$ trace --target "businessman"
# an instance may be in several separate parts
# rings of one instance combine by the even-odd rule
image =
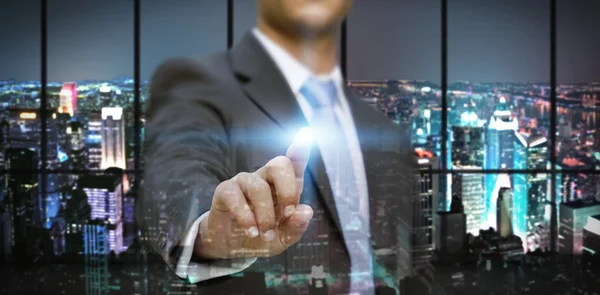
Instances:
[[[157,68],[152,79],[146,122],[145,154],[146,164],[138,221],[153,247],[183,280],[204,285],[246,270],[259,259],[283,259],[287,277],[304,276],[307,282],[294,287],[293,293],[315,287],[315,278],[329,278],[325,284],[330,292],[374,294],[377,286],[397,287],[398,279],[410,274],[410,241],[411,199],[415,194],[415,163],[406,131],[354,96],[345,85],[336,57],[341,24],[351,8],[352,0],[258,0],[258,25],[229,51],[202,58],[177,58],[166,61]]]

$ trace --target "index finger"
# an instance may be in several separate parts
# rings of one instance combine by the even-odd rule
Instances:
[[[314,138],[311,129],[307,127],[303,127],[298,133],[295,138],[293,143],[289,146],[286,153],[286,157],[290,159],[292,163],[295,175],[297,180],[303,181],[305,171],[308,164],[309,159],[312,147],[314,143]],[[302,189],[302,186],[299,186],[300,190]]]

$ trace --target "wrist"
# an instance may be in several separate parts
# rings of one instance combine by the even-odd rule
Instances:
[[[217,256],[214,250],[214,242],[211,238],[210,233],[208,229],[208,216],[202,220],[199,225],[194,247],[194,256],[199,259],[205,259],[209,260],[220,259],[221,257]]]

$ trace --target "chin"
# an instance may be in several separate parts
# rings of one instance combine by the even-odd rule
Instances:
[[[300,13],[298,23],[306,30],[311,31],[316,33],[328,31],[335,27],[338,23],[334,15],[328,10],[317,5],[311,5],[305,9]]]

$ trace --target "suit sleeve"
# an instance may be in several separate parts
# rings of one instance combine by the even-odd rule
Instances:
[[[152,78],[146,115],[144,147],[145,166],[137,217],[143,235],[142,240],[147,241],[150,247],[159,254],[176,273],[180,273],[176,269],[184,253],[185,238],[201,215],[210,209],[214,190],[219,183],[233,176],[230,161],[230,152],[227,127],[229,119],[225,109],[221,106],[223,98],[217,83],[199,63],[191,59],[173,59],[165,62],[158,67]]]

